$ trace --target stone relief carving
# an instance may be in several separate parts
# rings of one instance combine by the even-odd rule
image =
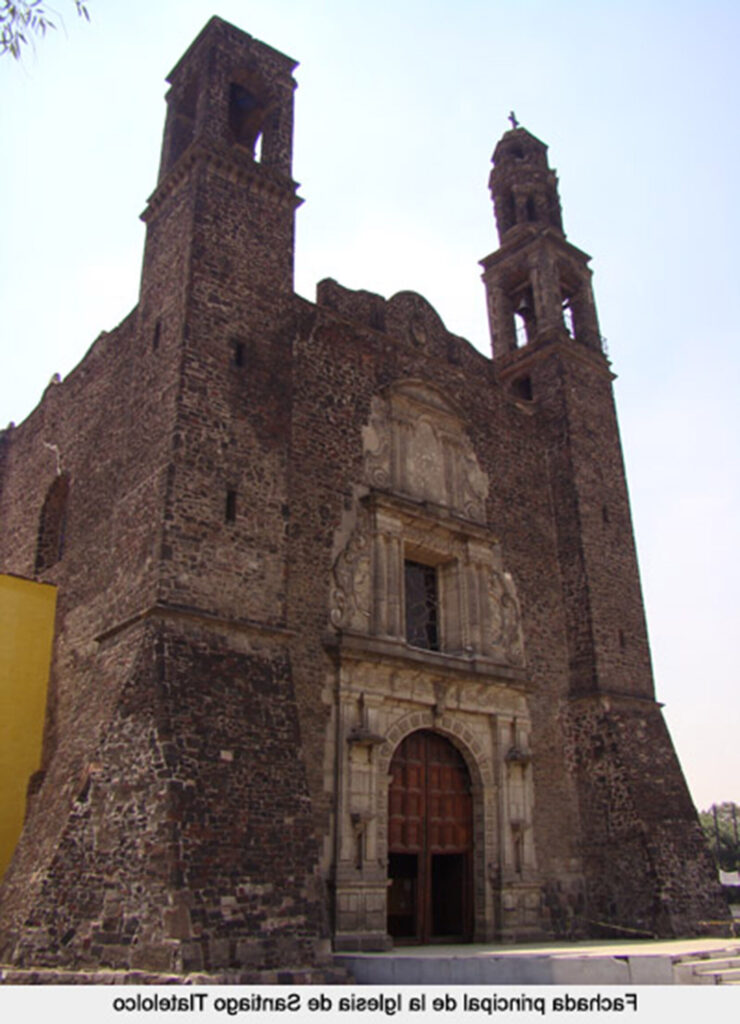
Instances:
[[[364,482],[356,485],[353,503],[336,534],[331,580],[330,621],[335,629],[373,635],[402,644],[406,641],[404,625],[404,559],[418,557],[436,568],[436,597],[441,623],[440,650],[460,656],[483,656],[514,667],[524,666],[525,658],[520,608],[512,576],[503,570],[500,546],[487,529],[481,533],[489,484],[462,425],[462,419],[443,393],[419,381],[408,380],[372,400],[369,420],[362,432],[364,456]],[[453,527],[441,507],[463,515],[475,525],[466,532],[459,521]],[[424,509],[396,500],[407,496],[429,504]]]
[[[497,545],[493,547],[493,564],[486,559],[483,547],[472,565],[464,562],[464,545],[456,535],[443,527],[432,526],[423,518],[398,523],[398,531],[385,549],[386,563],[378,576],[378,567],[373,568],[373,548],[387,539],[370,511],[360,505],[356,510],[356,518],[345,536],[343,548],[336,555],[332,569],[330,605],[330,621],[335,628],[364,633],[378,630],[378,621],[372,626],[372,607],[402,604],[400,588],[401,567],[391,565],[392,559],[402,559],[402,543],[399,538],[416,547],[431,549],[445,564],[458,566],[463,575],[440,575],[439,602],[445,610],[448,633],[442,637],[454,644],[469,634],[471,621],[481,621],[481,633],[472,635],[469,653],[478,652],[515,667],[526,664],[520,605],[512,576],[500,567],[500,552]],[[461,591],[448,589],[455,577],[461,582],[463,595],[478,594],[488,607],[476,613],[468,598],[459,603],[456,595]],[[481,573],[484,585],[481,591],[465,582],[479,578]],[[384,626],[379,632],[388,635]]]
[[[442,680],[437,680],[434,684],[435,702],[433,709],[433,713],[435,724],[438,724],[448,709],[449,688],[447,682]]]
[[[518,666],[524,664],[524,648],[520,609],[515,586],[511,575],[496,568],[491,568],[488,579],[488,590],[491,613],[490,644],[493,648],[502,649],[510,663]]]
[[[410,381],[391,391],[387,398],[374,397],[369,422],[363,429],[363,443],[365,463],[365,480],[370,486],[391,490],[448,507],[476,521],[483,521],[488,490],[488,477],[482,470],[457,414],[439,393],[417,382]]]
[[[336,557],[332,571],[332,584],[330,618],[333,625],[338,628],[347,628],[367,631],[370,617],[371,597],[371,574],[370,529],[369,516],[362,510],[358,515],[357,522],[344,549]]]
[[[488,477],[480,468],[472,451],[464,454],[463,472],[461,476],[462,484],[462,507],[466,516],[477,521],[482,521],[485,517],[485,503],[488,492]]]
[[[446,486],[443,444],[433,423],[425,416],[413,422],[404,425],[404,432],[407,436],[405,449],[400,452],[402,480],[398,482],[404,491],[420,498],[446,504]]]

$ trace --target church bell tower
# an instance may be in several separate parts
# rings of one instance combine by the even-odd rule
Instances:
[[[496,147],[489,183],[501,247],[484,261],[490,325],[496,359],[524,346],[568,338],[595,352],[601,352],[601,343],[588,266],[589,257],[567,241],[563,228],[556,173],[548,167],[546,146],[524,128],[517,127],[505,134]]]
[[[547,462],[556,523],[567,619],[571,693],[575,695],[596,692],[628,693],[653,698],[650,660],[622,456],[611,385],[613,377],[600,334],[587,255],[567,240],[563,228],[556,173],[548,165],[546,145],[517,124],[497,142],[489,183],[501,247],[483,261],[496,378],[521,401],[531,403],[539,415],[547,442]]]
[[[587,919],[644,929],[645,934],[679,934],[707,910],[702,892],[693,901],[672,891],[672,851],[683,850],[685,870],[707,871],[707,857],[695,813],[654,692],[650,656],[625,475],[612,389],[613,377],[600,334],[587,255],[565,239],[556,176],[547,163],[547,146],[514,120],[495,148],[490,186],[501,247],[482,261],[492,340],[494,378],[513,400],[527,407],[536,419],[546,468],[540,485],[547,490],[554,523],[568,658],[565,700],[550,698],[544,713],[556,716],[569,750],[581,817],[580,853],[584,870]]]

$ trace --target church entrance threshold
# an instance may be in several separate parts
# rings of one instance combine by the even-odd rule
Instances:
[[[446,738],[434,732],[423,730],[410,734],[399,746],[390,765],[392,779],[389,791],[388,932],[397,943],[462,942],[470,940],[472,933],[472,857],[473,841],[471,785],[469,773],[461,754]]]

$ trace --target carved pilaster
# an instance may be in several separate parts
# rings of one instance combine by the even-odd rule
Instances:
[[[373,602],[374,606],[373,629],[376,635],[399,638],[403,635],[402,611],[403,552],[400,521],[381,512],[375,514],[373,545]]]

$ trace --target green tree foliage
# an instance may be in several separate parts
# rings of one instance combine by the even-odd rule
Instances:
[[[56,24],[50,16],[58,17],[57,13],[45,6],[41,0],[0,0],[0,56],[9,54],[16,60],[20,58],[23,48],[33,43],[35,37],[44,37],[47,31],[56,29]],[[74,0],[76,13],[88,22],[90,18],[86,5],[80,0]]]
[[[725,802],[713,806],[708,810],[700,812],[699,819],[711,850],[714,854],[720,868],[725,871],[735,871],[740,870],[740,848],[739,829],[740,807],[733,802]]]

